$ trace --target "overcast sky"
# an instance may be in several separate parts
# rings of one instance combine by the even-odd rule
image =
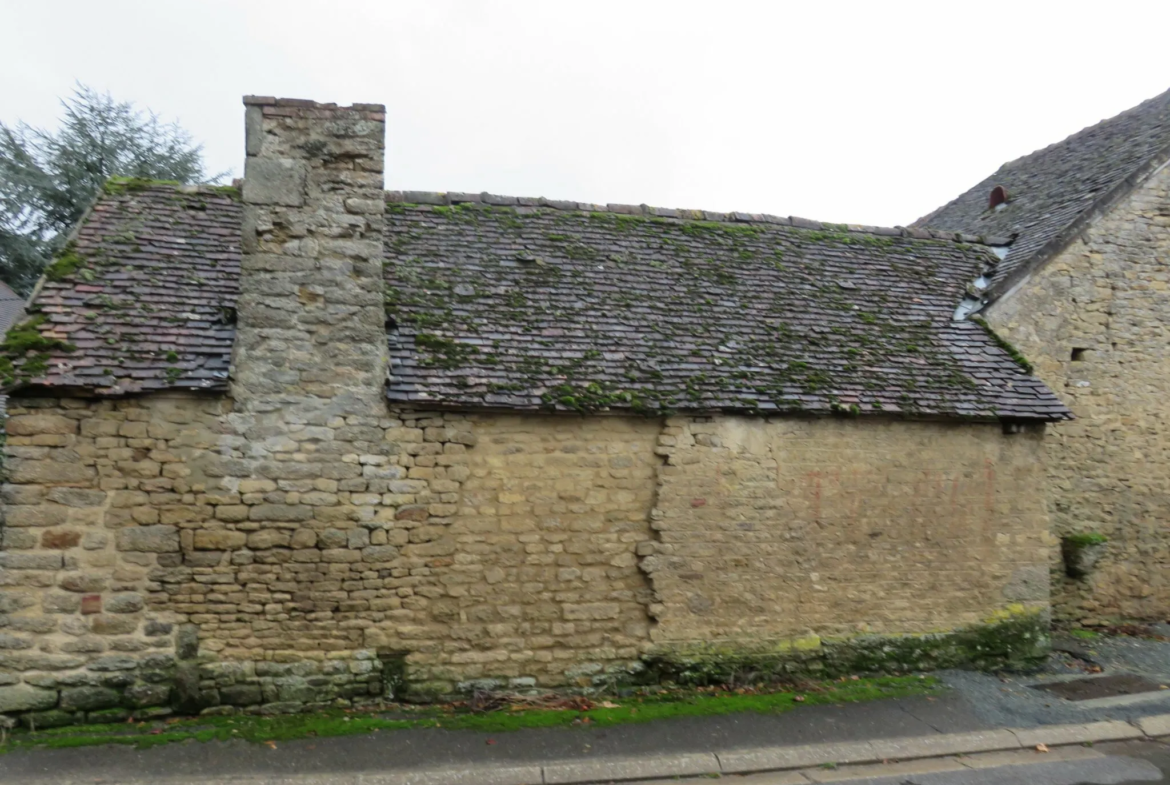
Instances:
[[[381,102],[387,104],[387,188],[412,190],[450,190],[794,215],[829,221],[892,225],[908,223],[975,184],[1003,164],[1170,88],[1170,2],[1068,2],[770,2],[606,1],[483,2],[431,0],[349,2],[0,0],[5,31],[0,48],[0,121],[52,126],[58,115],[57,101],[78,80],[181,122],[204,145],[210,170],[243,170],[243,93],[343,102]]]

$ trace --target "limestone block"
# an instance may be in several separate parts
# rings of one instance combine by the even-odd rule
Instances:
[[[56,706],[58,701],[58,693],[54,690],[44,689],[22,684],[6,686],[0,686],[0,714],[10,712],[51,709]]]
[[[60,570],[63,565],[63,555],[58,553],[0,552],[0,569],[17,570]]]
[[[253,550],[265,550],[276,547],[288,547],[292,540],[290,533],[284,530],[270,529],[264,529],[247,535],[247,547]]]
[[[28,436],[40,434],[77,434],[79,425],[77,420],[54,414],[28,414],[9,417],[5,425],[7,433],[11,436]]]
[[[244,547],[246,543],[248,535],[243,532],[219,529],[200,529],[194,533],[194,547],[198,550],[232,550]]]
[[[91,571],[72,572],[62,575],[58,582],[59,587],[71,592],[86,593],[100,592],[104,591],[109,587],[110,577],[107,572]]]
[[[116,535],[116,545],[118,550],[124,552],[167,553],[180,551],[178,528],[170,525],[149,525],[119,529]]]
[[[104,603],[105,612],[122,614],[135,613],[142,610],[145,606],[145,598],[140,594],[132,592],[123,592],[114,594],[107,598]]]
[[[246,204],[280,205],[298,207],[305,203],[305,185],[309,167],[304,162],[291,159],[248,157],[245,162],[244,184],[242,198]]]
[[[107,687],[93,686],[88,686],[62,690],[60,703],[63,710],[80,710],[87,711],[118,706],[121,701],[121,694],[116,690]]]

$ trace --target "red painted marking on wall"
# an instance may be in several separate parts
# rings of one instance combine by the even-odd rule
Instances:
[[[97,614],[102,612],[102,599],[101,595],[92,594],[94,595],[83,595],[81,602],[81,614]]]
[[[704,498],[696,498],[691,501],[691,506],[696,508],[704,506],[707,504],[707,500]]]

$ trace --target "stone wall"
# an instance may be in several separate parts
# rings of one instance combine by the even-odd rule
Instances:
[[[461,493],[460,511],[443,533],[445,563],[423,592],[430,599],[422,616],[410,619],[410,626],[380,625],[370,635],[378,646],[412,652],[408,659],[419,690],[446,691],[462,680],[491,678],[552,686],[588,684],[608,668],[620,674],[636,663],[648,638],[650,589],[637,566],[637,547],[653,537],[648,523],[660,459],[654,454],[661,423],[646,418],[479,415],[469,419],[475,442],[451,487]]]
[[[1035,364],[1036,373],[1074,412],[1079,419],[1053,427],[1048,442],[1050,514],[1056,535],[1096,531],[1110,538],[1102,561],[1084,580],[1066,576],[1058,547],[1052,550],[1054,605],[1059,616],[1088,623],[1116,618],[1163,620],[1170,616],[1170,401],[1166,393],[1170,386],[1170,205],[1170,168],[1164,168],[1085,232],[1082,237],[987,311],[988,322]]]
[[[182,531],[190,545],[193,530],[215,515],[220,498],[211,491],[204,471],[225,429],[223,399],[157,395],[144,402],[10,398],[7,448],[9,477],[3,491],[4,518],[0,559],[0,686],[0,711],[35,711],[31,719],[40,727],[90,716],[93,720],[169,713],[174,697],[179,614],[173,611],[160,577],[184,563]]]
[[[44,723],[182,711],[291,711],[307,706],[368,701],[388,693],[428,699],[484,681],[521,688],[601,686],[636,677],[645,657],[680,644],[769,641],[818,650],[823,640],[948,630],[993,620],[1014,605],[1044,609],[1047,522],[1040,498],[1040,439],[1036,433],[1004,435],[998,425],[912,423],[865,419],[647,418],[422,413],[390,409],[370,422],[359,416],[289,430],[257,473],[248,457],[256,445],[236,432],[234,405],[226,398],[154,394],[130,401],[13,398],[0,577],[0,707]],[[317,461],[324,444],[349,444],[356,451]]]
[[[820,639],[943,631],[986,622],[991,613],[1014,604],[1041,610],[1047,608],[1048,578],[1044,567],[1050,542],[1045,526],[1040,430],[1004,436],[999,426],[819,419],[758,419],[722,417],[670,419],[660,438],[668,463],[663,469],[653,525],[658,536],[643,564],[655,591],[653,639],[661,648],[711,641],[770,642],[815,648]]]

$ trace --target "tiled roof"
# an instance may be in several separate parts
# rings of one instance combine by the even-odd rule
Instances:
[[[0,333],[6,332],[18,318],[24,307],[24,299],[6,284],[0,281]],[[6,410],[7,396],[0,393],[0,418]]]
[[[0,332],[6,331],[14,323],[24,307],[24,299],[5,283],[0,282]]]
[[[241,209],[229,189],[114,183],[82,222],[69,249],[53,266],[33,300],[42,336],[72,345],[74,350],[54,349],[46,360],[47,370],[33,381],[54,386],[89,388],[100,394],[119,394],[167,388],[225,389],[234,331],[234,309],[239,287]]]
[[[995,258],[972,238],[913,230],[847,227],[769,216],[703,213],[503,197],[389,193],[385,246],[392,377],[386,393],[395,401],[456,408],[874,412],[1051,420],[1069,417],[1067,410],[978,325],[950,320],[966,283]],[[100,200],[81,227],[69,253],[35,298],[41,338],[68,342],[74,350],[54,349],[32,382],[112,395],[174,387],[225,390],[239,280],[240,206],[221,191],[151,185],[117,189]]]
[[[951,321],[965,287],[993,258],[987,248],[906,230],[854,229],[806,221],[734,213],[730,215],[481,196],[391,193],[385,240],[388,313],[392,315],[390,399],[402,402],[468,407],[776,412],[780,411],[909,413],[919,415],[1062,419],[1069,414],[1046,387],[1024,372],[980,325]]]
[[[1170,155],[1170,90],[1112,118],[1078,132],[1063,141],[1006,164],[989,177],[948,204],[915,222],[915,226],[985,235],[1016,236],[1004,261],[998,266],[991,285],[999,291],[1018,274],[1061,248],[1078,232],[1082,221],[1109,207]],[[989,194],[998,185],[1006,189],[1009,200],[1001,209],[989,209]]]

